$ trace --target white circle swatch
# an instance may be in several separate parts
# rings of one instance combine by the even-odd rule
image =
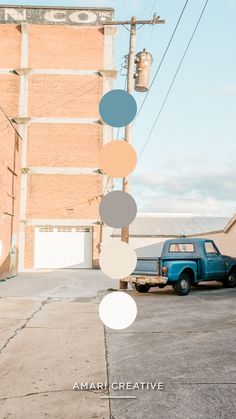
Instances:
[[[106,295],[102,300],[99,307],[99,313],[101,321],[108,327],[111,329],[120,330],[124,329],[128,327],[135,321],[137,314],[137,307],[136,303],[132,297],[126,293],[122,292],[113,292]]]
[[[101,252],[99,256],[99,261],[100,267],[104,274],[112,278],[116,279],[120,279],[128,277],[135,269],[137,262],[137,256],[135,250],[131,246],[124,242],[116,241],[110,241],[109,243],[103,246]]]

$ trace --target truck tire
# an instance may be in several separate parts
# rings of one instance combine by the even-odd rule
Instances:
[[[231,271],[229,275],[223,282],[224,287],[229,288],[231,288],[236,287],[236,269],[235,269]]]
[[[183,272],[180,276],[178,280],[179,281],[174,282],[173,286],[174,290],[177,295],[184,296],[188,295],[189,292],[191,287],[191,280],[188,274]]]
[[[150,287],[150,285],[148,284],[139,284],[135,283],[135,289],[140,293],[147,293],[149,291]]]

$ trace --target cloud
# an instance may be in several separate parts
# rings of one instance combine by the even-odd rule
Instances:
[[[228,91],[229,91],[229,93],[235,96],[236,94],[236,84],[232,84],[234,85],[231,85]]]
[[[138,204],[139,211],[154,212],[190,212],[195,214],[208,215],[233,215],[236,211],[236,170],[232,169],[224,170],[219,170],[212,171],[180,173],[176,175],[161,173],[155,173],[137,174],[132,177],[132,192]]]

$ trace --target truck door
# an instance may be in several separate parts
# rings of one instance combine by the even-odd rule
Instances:
[[[207,260],[206,261],[206,279],[214,280],[223,279],[225,275],[225,262],[224,257],[220,254],[218,250],[212,241],[206,241],[204,244],[205,248],[205,252]]]

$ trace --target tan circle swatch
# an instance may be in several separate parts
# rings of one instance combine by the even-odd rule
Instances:
[[[128,277],[135,269],[137,262],[137,258],[136,253],[132,247],[126,243],[118,241],[111,241],[104,245],[101,252],[99,257],[99,261],[100,267],[104,274],[112,278],[116,279],[120,279]]]
[[[116,140],[108,143],[103,147],[100,153],[99,159],[100,167],[107,175],[114,178],[125,177],[133,171],[136,165],[137,161],[137,157],[136,153],[134,149],[130,144],[125,141],[120,140]]]

